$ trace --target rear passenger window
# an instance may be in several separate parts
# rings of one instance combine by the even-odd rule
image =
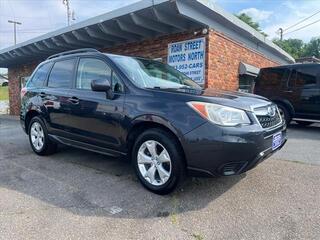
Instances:
[[[111,72],[112,72],[109,66],[103,61],[98,59],[90,58],[81,58],[79,62],[77,73],[76,88],[81,89],[91,90],[91,84],[92,80],[105,79],[107,79],[111,81]]]
[[[317,84],[317,69],[314,67],[304,67],[306,68],[302,68],[294,70],[293,69],[291,76],[289,86],[297,88],[312,88],[316,86]]]
[[[70,59],[68,60],[60,61],[55,63],[51,71],[48,81],[48,87],[57,88],[69,88],[71,85],[73,75],[73,71],[75,63],[75,59]]]
[[[51,64],[52,63],[47,63],[42,65],[36,70],[36,71],[32,77],[29,81],[27,85],[27,87],[43,87],[45,81],[49,70],[50,70]]]
[[[283,85],[283,82],[286,82],[288,78],[289,73],[288,69],[282,68],[268,68],[264,69],[261,69],[260,73],[257,79],[257,86],[272,88],[279,87]]]

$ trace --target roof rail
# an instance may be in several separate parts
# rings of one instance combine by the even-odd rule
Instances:
[[[97,50],[92,48],[81,48],[83,49],[78,49],[69,51],[65,51],[57,54],[52,55],[47,58],[48,59],[46,60],[51,59],[62,56],[74,54],[81,53],[88,53],[92,52],[92,53],[94,52],[99,53],[101,52]]]

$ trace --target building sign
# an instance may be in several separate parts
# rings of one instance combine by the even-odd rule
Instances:
[[[168,45],[168,56],[167,63],[171,66],[183,73],[192,79],[199,84],[204,84],[205,78],[205,38],[197,38],[199,39],[194,39],[180,42],[172,43]]]

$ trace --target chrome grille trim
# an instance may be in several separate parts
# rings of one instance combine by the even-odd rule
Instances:
[[[283,121],[278,109],[276,105],[274,104],[270,104],[272,105],[268,105],[261,107],[260,107],[253,109],[253,112],[256,118],[260,125],[263,129],[272,129],[277,127],[281,125]]]

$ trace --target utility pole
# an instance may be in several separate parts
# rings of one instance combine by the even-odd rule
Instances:
[[[283,28],[279,28],[280,40],[281,42],[283,39]]]
[[[8,23],[12,23],[14,27],[14,45],[16,45],[16,26],[17,24],[20,25],[23,23],[11,20],[8,20]]]
[[[67,10],[67,23],[69,27],[70,25],[70,19],[71,15],[70,8],[70,0],[63,0],[63,4],[66,6]]]

